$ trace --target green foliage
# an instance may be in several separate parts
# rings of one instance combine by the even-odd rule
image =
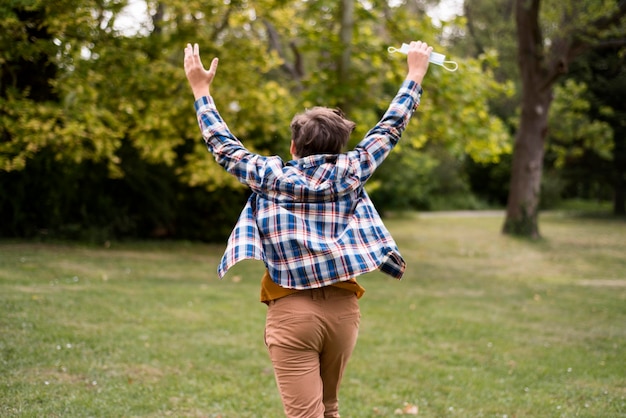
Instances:
[[[466,160],[464,163],[463,172],[467,175],[470,188],[473,194],[483,201],[487,202],[488,205],[495,207],[505,207],[507,200],[511,166],[511,155],[506,155],[497,163],[477,163],[471,160]]]
[[[169,0],[148,4],[151,20],[135,33],[117,32],[115,24],[126,3],[67,0],[51,4],[23,0],[0,5],[2,85],[0,92],[0,179],[19,182],[14,188],[25,190],[19,203],[5,190],[0,193],[1,207],[23,210],[38,198],[33,188],[27,188],[27,173],[43,177],[37,190],[55,190],[57,198],[50,195],[47,208],[31,226],[21,224],[26,218],[16,217],[4,233],[33,235],[35,230],[97,229],[104,235],[135,234],[145,236],[156,230],[194,231],[194,223],[176,215],[196,208],[184,206],[198,199],[198,191],[239,198],[247,192],[214,162],[201,141],[193,111],[192,99],[182,68],[182,50],[187,42],[198,42],[206,64],[215,55],[221,59],[213,91],[218,108],[234,133],[253,151],[287,157],[290,137],[289,123],[294,114],[314,105],[339,106],[358,124],[350,145],[354,145],[380,118],[403,79],[407,67],[402,58],[387,54],[386,47],[415,39],[424,39],[446,54],[444,29],[433,24],[412,2],[394,4],[354,2],[354,24],[349,41],[341,36],[341,8],[338,2],[282,0],[212,2]],[[456,58],[462,68],[452,75],[433,65],[428,73],[422,107],[406,134],[396,162],[411,171],[412,187],[400,189],[392,169],[381,171],[371,188],[403,196],[399,205],[426,205],[429,194],[428,178],[439,157],[428,151],[432,147],[445,151],[441,157],[495,163],[510,151],[510,137],[502,121],[491,113],[489,102],[495,98],[510,95],[511,85],[494,81],[495,57],[487,54],[475,59]],[[215,215],[226,209],[225,219],[234,219],[239,209],[236,205],[223,206],[216,197],[204,199],[204,210]],[[81,198],[100,203],[86,211],[70,212],[68,206],[89,207]],[[90,198],[89,188],[100,191],[98,199]],[[84,183],[77,198],[76,179]],[[204,237],[223,235],[205,230]],[[349,51],[349,66],[342,60]],[[90,166],[98,168],[86,176]]]
[[[626,118],[626,112],[623,105],[623,98],[626,93],[626,54],[625,49],[615,46],[598,51],[590,51],[574,63],[571,69],[572,77],[587,86],[584,97],[589,103],[589,118],[609,124],[612,132],[612,154],[610,159],[589,149],[581,158],[569,160],[562,173],[567,182],[567,197],[602,199],[607,195],[613,200],[614,214],[626,214],[626,127],[623,122]],[[607,194],[606,188],[613,188]]]
[[[607,169],[613,159],[614,135],[611,125],[605,121],[593,118],[587,85],[568,78],[555,88],[555,97],[551,106],[549,120],[550,126],[541,191],[541,208],[548,209],[559,206],[563,198],[582,197],[600,200],[611,199],[611,183],[606,181],[610,176]],[[605,106],[598,111],[606,117],[613,113],[613,109]]]
[[[502,84],[495,81],[490,70],[496,57],[487,54],[477,60],[472,59],[460,60],[460,71],[451,74],[436,66],[431,66],[425,82],[421,105],[403,136],[401,144],[389,158],[388,166],[383,165],[377,174],[379,181],[374,187],[373,197],[377,204],[387,209],[396,205],[400,208],[439,209],[473,209],[483,206],[473,197],[463,173],[463,161],[469,160],[479,164],[500,164],[502,157],[511,153],[511,138],[504,123],[490,112],[489,102],[491,98],[500,97],[513,93],[511,83]],[[457,181],[453,187],[450,182],[451,177]]]
[[[224,241],[228,235],[245,200],[245,194],[241,188],[218,187],[210,191],[205,188],[181,185],[173,169],[162,163],[158,164],[147,162],[140,157],[140,153],[129,144],[125,144],[116,154],[121,162],[120,169],[125,175],[120,178],[109,178],[106,164],[86,160],[79,163],[55,161],[52,152],[42,152],[35,155],[24,169],[3,174],[3,188],[0,194],[0,211],[3,215],[3,221],[0,225],[0,236],[20,236],[43,240],[74,239],[96,243],[128,237],[161,238],[184,238],[203,241]]]
[[[224,232],[193,234],[199,226],[181,213],[195,213],[198,208],[214,215],[209,219],[234,219],[239,209],[236,205],[223,205],[220,199],[241,201],[247,191],[215,164],[202,143],[194,117],[191,96],[182,69],[182,50],[187,42],[199,42],[206,64],[215,55],[221,59],[213,91],[218,108],[234,133],[254,152],[287,156],[290,137],[288,126],[293,114],[315,105],[341,107],[358,125],[349,145],[355,145],[380,117],[405,75],[404,58],[387,53],[387,47],[420,38],[460,64],[459,72],[448,73],[433,64],[425,80],[423,102],[397,150],[367,188],[385,208],[479,207],[474,192],[487,202],[502,202],[501,194],[508,180],[501,172],[511,152],[511,134],[515,127],[517,73],[512,2],[474,1],[465,5],[466,16],[447,22],[431,22],[424,8],[436,2],[355,2],[349,41],[342,34],[342,2],[287,0],[232,1],[169,0],[147,3],[149,19],[135,31],[121,32],[115,28],[127,1],[66,0],[54,2],[16,0],[0,4],[0,181],[13,184],[0,191],[3,218],[16,223],[2,228],[4,233],[33,235],[35,230],[101,230],[94,235],[145,234],[164,228],[195,236],[222,236]],[[614,105],[586,107],[587,95],[580,84],[570,84],[557,91],[549,157],[559,166],[581,156],[607,160],[611,151],[606,123],[619,119]],[[567,6],[571,15],[583,13],[584,19],[574,22],[582,39],[595,36],[589,22],[617,6],[611,1],[564,4],[553,0],[542,7],[543,29],[550,39],[559,35],[554,24]],[[42,194],[49,193],[46,208],[33,224],[24,224],[30,216],[3,216],[27,210]],[[90,206],[77,197],[76,180],[81,178],[80,196],[87,200],[90,188],[101,191],[89,213],[103,211],[96,217],[67,209],[73,206]],[[594,109],[612,109],[613,115],[589,118]],[[33,188],[28,177],[38,175],[37,183],[47,187]],[[408,183],[398,180],[398,165]]]
[[[615,206],[614,213],[620,213],[620,193],[623,208],[623,198],[626,188],[620,180],[623,176],[623,134],[623,116],[621,96],[624,92],[624,72],[622,68],[623,59],[620,55],[619,48],[611,48],[602,52],[590,52],[581,57],[572,65],[571,76],[555,88],[555,98],[551,111],[550,119],[552,128],[549,132],[549,141],[547,151],[547,173],[553,178],[544,183],[544,189],[558,192],[558,198],[581,198],[597,200],[613,200]],[[550,185],[559,187],[545,187]]]
[[[429,110],[425,119],[420,125],[424,131],[424,135],[432,140],[444,143],[454,156],[466,156],[477,162],[498,162],[501,156],[511,152],[511,138],[501,120],[489,112],[489,99],[513,93],[509,83],[501,84],[495,81],[488,66],[494,57],[484,56],[477,60],[466,59],[460,63],[461,69],[452,75],[435,66],[430,68],[428,83],[436,87],[436,91],[424,95],[423,107]]]
[[[368,183],[367,189],[376,205],[381,210],[397,209],[404,210],[413,208],[428,209],[428,202],[434,187],[431,178],[438,162],[426,154],[406,151],[404,145],[398,145],[395,151],[379,169],[375,178]]]
[[[546,168],[542,176],[540,201],[541,209],[544,210],[552,210],[560,207],[563,200],[565,186],[565,182],[559,170],[548,168]]]
[[[606,28],[598,28],[597,21],[617,12],[619,6],[617,1],[613,0],[571,1],[553,0],[542,0],[539,19],[544,36],[548,39],[554,39],[575,34],[585,40],[594,43],[603,38],[614,36],[622,37],[624,26],[620,27],[618,18],[616,24]],[[546,44],[547,51],[551,44]]]
[[[587,89],[586,85],[577,83],[572,79],[566,80],[564,84],[555,88],[555,97],[550,110],[550,124],[552,128],[549,133],[550,151],[554,153],[555,157],[554,165],[558,168],[563,167],[566,160],[580,158],[587,151],[592,151],[602,158],[610,160],[613,144],[611,125],[603,121],[591,120],[589,115],[590,105],[585,96]],[[604,111],[610,113],[612,109],[608,108]]]
[[[513,86],[508,94],[489,98],[490,113],[496,116],[506,123],[510,131],[514,132],[516,125],[512,119],[518,110],[521,97],[520,82],[517,54],[515,15],[514,11],[515,1],[507,0],[473,0],[464,2],[464,16],[452,24],[459,27],[455,30],[456,35],[451,41],[451,47],[457,54],[477,58],[484,56],[492,57],[489,63],[495,79],[503,83],[509,83]]]

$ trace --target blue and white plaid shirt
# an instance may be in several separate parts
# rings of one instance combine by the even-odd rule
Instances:
[[[302,289],[318,288],[349,279],[377,269],[397,279],[402,277],[406,265],[394,241],[364,189],[364,185],[399,140],[411,116],[419,104],[422,89],[416,82],[405,81],[380,121],[352,151],[336,155],[314,155],[286,162],[277,156],[266,157],[248,151],[230,131],[220,116],[211,97],[201,97],[195,103],[198,120],[206,145],[218,163],[253,191],[247,202],[229,238],[226,250],[218,267],[218,274],[221,279],[230,267],[245,259],[256,259],[264,262],[274,282],[285,288]]]

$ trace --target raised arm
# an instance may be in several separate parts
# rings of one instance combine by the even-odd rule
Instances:
[[[186,75],[195,98],[195,107],[199,126],[204,140],[208,149],[213,155],[217,163],[221,165],[226,171],[234,176],[242,183],[247,185],[253,190],[261,190],[269,158],[251,152],[245,148],[239,139],[232,134],[220,115],[210,94],[210,89],[216,74],[219,59],[213,58],[209,71],[205,69],[200,58],[199,48],[198,44],[187,44],[184,53],[184,67]]]
[[[422,91],[421,85],[429,65],[429,58],[432,48],[422,41],[411,42],[407,57],[407,74],[404,82],[383,116],[376,126],[370,130],[363,140],[358,144],[353,152],[357,153],[360,166],[360,178],[362,182],[366,182],[376,169],[385,159],[399,140],[409,120],[419,104]]]

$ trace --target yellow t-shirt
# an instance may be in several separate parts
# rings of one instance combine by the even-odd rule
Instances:
[[[266,303],[300,291],[296,289],[291,289],[282,287],[275,283],[271,278],[268,271],[266,269],[261,281],[261,291],[260,298],[261,302]],[[352,291],[356,294],[357,298],[361,298],[365,292],[364,288],[358,284],[355,278],[352,278],[347,281],[339,282],[330,285],[332,286]]]

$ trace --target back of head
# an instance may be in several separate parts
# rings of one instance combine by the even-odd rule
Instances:
[[[297,156],[301,158],[318,154],[336,154],[341,153],[347,144],[351,133],[354,129],[355,123],[345,118],[340,110],[323,107],[314,107],[300,114],[298,114],[293,118],[291,123],[292,139],[294,143]]]

